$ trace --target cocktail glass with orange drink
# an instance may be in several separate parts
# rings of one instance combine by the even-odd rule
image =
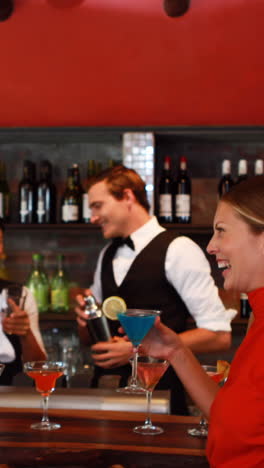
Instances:
[[[137,374],[139,382],[146,391],[147,405],[147,413],[145,421],[143,425],[138,426],[134,427],[133,431],[140,434],[147,435],[155,435],[163,433],[165,431],[160,427],[156,426],[152,424],[151,415],[151,404],[152,394],[155,387],[164,373],[167,369],[169,364],[167,360],[154,358],[149,356],[139,355],[137,361]]]
[[[35,385],[36,389],[42,396],[43,412],[42,420],[38,423],[32,424],[31,428],[38,430],[45,430],[47,431],[59,429],[61,426],[57,423],[53,423],[49,421],[48,412],[48,407],[49,397],[51,393],[55,390],[56,382],[59,377],[63,375],[66,370],[66,364],[62,362],[44,361],[34,361],[32,362],[26,362],[24,365],[24,372],[35,381]]]

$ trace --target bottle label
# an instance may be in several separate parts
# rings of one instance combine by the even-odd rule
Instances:
[[[62,289],[55,289],[51,291],[51,306],[52,310],[61,309],[65,310],[66,312],[69,308],[69,296],[67,287]]]
[[[40,216],[44,215],[45,213],[44,200],[43,199],[39,199],[38,201],[37,210],[37,214]]]
[[[63,205],[62,210],[62,220],[65,222],[74,221],[78,221],[79,215],[79,209],[78,205]]]
[[[162,217],[168,217],[172,215],[172,198],[170,194],[161,194],[159,197],[159,205],[160,203],[159,211],[159,215]]]
[[[240,293],[240,299],[243,300],[248,300],[248,295],[245,293]]]
[[[88,195],[89,194],[85,193],[83,195],[83,202],[82,206],[83,206],[82,212],[82,216],[83,220],[90,220],[91,216],[91,211],[89,206],[89,202]]]
[[[191,196],[187,194],[180,194],[176,195],[176,216],[181,217],[179,216],[183,217],[190,216],[191,212]]]
[[[28,208],[27,201],[21,200],[20,210],[20,214],[23,216],[27,215],[29,212]]]

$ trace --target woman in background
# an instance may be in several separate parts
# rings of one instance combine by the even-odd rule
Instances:
[[[155,325],[143,341],[144,351],[151,355],[168,359],[192,398],[210,421],[207,448],[207,455],[211,468],[234,468],[238,467],[249,468],[264,467],[264,302],[264,176],[255,176],[233,187],[219,202],[214,219],[214,234],[207,248],[208,253],[215,255],[218,266],[222,271],[225,289],[247,293],[254,316],[254,321],[234,357],[227,382],[221,389],[208,377],[190,350],[184,346],[177,334],[163,325],[157,317]]]
[[[8,316],[2,315],[0,323],[0,361],[4,363],[5,367],[0,379],[0,385],[11,385],[16,374],[22,371],[22,363],[28,361],[41,360],[45,360],[47,357],[39,327],[39,316],[36,302],[30,290],[21,284],[16,283],[10,280],[0,278],[0,300],[1,310],[4,301],[3,294],[3,289],[7,288],[11,285],[15,285],[23,297],[24,303],[22,308],[17,305],[10,299],[8,301],[13,313]],[[0,221],[0,254],[3,254],[4,242],[4,226]]]

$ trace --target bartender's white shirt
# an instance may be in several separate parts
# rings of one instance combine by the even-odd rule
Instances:
[[[218,290],[211,275],[210,267],[209,263],[200,247],[196,243],[186,236],[178,236],[170,244],[167,251],[165,261],[165,270],[166,278],[179,294],[186,305],[198,328],[205,328],[214,331],[231,331],[231,321],[238,311],[232,309],[225,309],[225,308],[218,294]],[[154,215],[149,221],[136,231],[130,235],[134,243],[135,249],[134,251],[126,245],[119,247],[113,260],[113,269],[115,281],[118,286],[121,284],[134,260],[137,256],[152,239],[165,230],[158,222]],[[109,243],[102,250],[99,256],[94,276],[94,281],[91,288],[98,302],[102,302],[101,269],[103,255]]]

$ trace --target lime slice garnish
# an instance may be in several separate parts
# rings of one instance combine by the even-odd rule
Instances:
[[[110,296],[103,301],[102,307],[102,311],[104,315],[108,318],[112,320],[117,320],[117,314],[123,312],[127,311],[127,307],[125,301],[121,297],[117,296]]]

